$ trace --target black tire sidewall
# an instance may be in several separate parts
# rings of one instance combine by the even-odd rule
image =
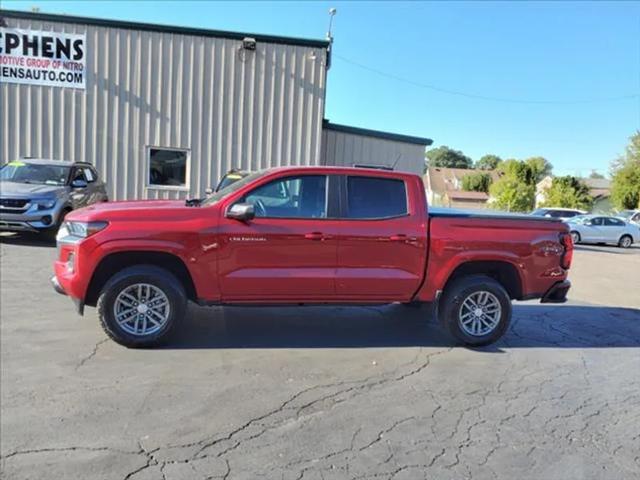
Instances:
[[[448,330],[458,341],[470,346],[481,346],[493,343],[503,336],[509,327],[512,311],[511,301],[507,292],[497,281],[492,278],[483,276],[470,276],[455,281],[449,286],[443,298],[441,308],[443,312],[442,320]],[[479,291],[487,291],[496,296],[501,306],[501,318],[498,326],[491,332],[483,336],[471,336],[463,330],[459,322],[459,314],[463,301],[471,294]]]
[[[178,280],[169,272],[159,268],[150,266],[129,267],[117,274],[107,282],[100,295],[97,305],[98,313],[102,327],[113,340],[122,345],[135,348],[159,346],[166,342],[183,316],[186,306],[186,295],[184,289]],[[113,307],[115,300],[120,292],[127,287],[137,283],[145,283],[153,285],[163,291],[169,300],[170,312],[168,320],[160,330],[150,335],[142,337],[133,335],[121,329],[117,323],[113,311]]]

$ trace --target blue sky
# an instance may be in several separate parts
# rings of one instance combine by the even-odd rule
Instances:
[[[538,3],[400,2],[283,2],[225,3],[203,2],[68,2],[2,1],[2,7],[27,10],[36,5],[42,11],[240,31],[317,38],[323,38],[327,30],[329,6],[339,9],[334,21],[334,60],[329,74],[326,115],[332,122],[434,138],[434,146],[449,145],[476,159],[488,152],[507,158],[546,157],[555,166],[554,173],[586,175],[594,168],[606,174],[610,161],[622,153],[630,135],[640,128],[640,2],[613,3],[545,2]]]

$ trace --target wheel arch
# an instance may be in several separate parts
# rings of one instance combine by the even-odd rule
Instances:
[[[188,298],[193,301],[197,300],[195,285],[190,273],[182,259],[175,254],[164,252],[148,250],[137,250],[111,253],[102,258],[95,269],[88,287],[84,303],[90,306],[95,306],[102,289],[108,280],[115,274],[125,268],[136,265],[152,265],[161,268],[170,272],[182,283]]]
[[[453,281],[459,278],[472,275],[483,275],[492,278],[502,285],[509,295],[510,299],[522,299],[524,294],[524,288],[521,276],[516,266],[510,262],[502,260],[475,260],[464,262],[458,265],[449,276],[443,287],[444,292]]]

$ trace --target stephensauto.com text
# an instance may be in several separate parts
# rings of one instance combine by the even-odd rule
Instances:
[[[7,78],[33,80],[44,80],[73,83],[82,83],[83,73],[79,72],[70,72],[64,71],[56,72],[49,70],[43,70],[12,67],[0,67],[0,77]]]

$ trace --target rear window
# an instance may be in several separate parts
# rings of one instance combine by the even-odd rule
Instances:
[[[402,216],[408,214],[405,181],[395,179],[372,177],[348,176],[347,181],[347,208],[346,217],[352,219],[376,219]]]

